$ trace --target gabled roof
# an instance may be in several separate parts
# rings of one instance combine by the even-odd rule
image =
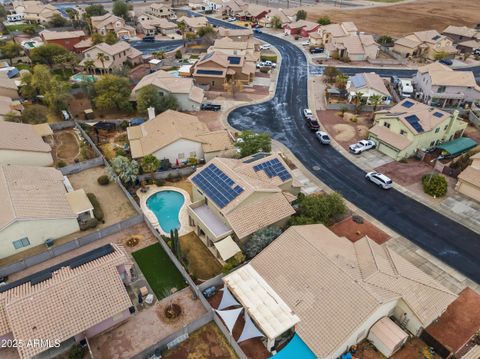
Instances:
[[[480,92],[480,88],[477,84],[473,72],[469,71],[456,71],[438,62],[435,62],[418,68],[418,71],[423,74],[424,73],[428,73],[431,79],[432,85],[443,86],[447,86],[468,87],[477,88]]]
[[[51,40],[69,39],[87,36],[83,30],[71,31],[56,31],[44,30],[40,32],[41,37],[46,41]]]
[[[476,30],[475,29],[464,26],[455,26],[451,25],[444,29],[442,33],[445,34],[449,34],[461,36],[469,38],[473,38],[480,32]]]
[[[360,73],[353,76],[349,79],[350,86],[349,91],[360,91],[363,89],[371,89],[376,91],[386,96],[390,96],[390,94],[384,83],[383,79],[377,74],[373,72],[369,73]]]
[[[208,25],[208,20],[207,18],[202,16],[197,17],[193,17],[181,16],[177,21],[177,23],[181,22],[185,22],[189,27],[195,28],[204,26]]]
[[[28,151],[29,152],[40,152],[47,153],[51,152],[51,148],[42,138],[35,129],[33,125],[27,124],[15,123],[4,121],[0,121],[0,150]]]
[[[319,31],[330,33],[332,37],[342,37],[347,36],[352,33],[356,33],[358,30],[356,26],[353,22],[341,22],[343,23],[338,23],[320,26]]]
[[[14,79],[9,78],[6,72],[0,72],[0,88],[12,89],[13,90],[18,90],[18,86],[16,84]]]
[[[218,36],[221,37],[228,37],[232,38],[240,36],[251,36],[253,35],[252,28],[232,29],[222,27],[218,27]]]
[[[307,31],[311,31],[316,28],[320,26],[318,23],[313,22],[306,20],[297,20],[297,21],[290,23],[286,24],[285,26],[291,29],[303,29]]]
[[[100,16],[92,16],[90,19],[93,27],[99,29],[100,29],[106,26],[114,23],[118,21],[122,22],[123,25],[126,22],[121,18],[116,16],[110,13],[108,13]]]

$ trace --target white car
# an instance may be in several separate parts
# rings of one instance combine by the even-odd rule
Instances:
[[[318,131],[315,133],[318,139],[322,144],[327,145],[325,144],[330,144],[330,139],[327,133],[322,131]]]
[[[374,141],[370,140],[362,140],[358,142],[349,146],[350,153],[351,152],[355,154],[359,154],[370,149],[375,148],[376,145]]]
[[[389,189],[393,187],[393,182],[390,178],[385,175],[384,174],[372,171],[373,172],[368,172],[365,177],[365,178],[369,180],[378,186],[384,189]]]
[[[267,67],[276,68],[276,63],[274,63],[270,61],[264,61],[266,62],[261,62],[257,63],[256,67],[258,68]]]
[[[313,114],[311,110],[309,109],[304,109],[303,112],[304,117],[307,118],[312,118],[313,116]]]
[[[309,46],[310,44],[310,40],[305,40],[307,41],[302,42],[302,46]]]
[[[265,44],[260,46],[260,50],[267,50],[271,48],[271,45],[269,44]]]
[[[237,20],[235,17],[231,17],[226,20],[229,22],[233,22]]]

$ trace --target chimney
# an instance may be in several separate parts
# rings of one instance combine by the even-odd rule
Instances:
[[[148,120],[152,120],[155,116],[155,109],[154,107],[150,107],[147,109],[148,113]]]

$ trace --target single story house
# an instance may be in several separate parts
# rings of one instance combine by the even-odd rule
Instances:
[[[476,29],[465,26],[455,26],[451,25],[443,30],[442,34],[448,37],[452,40],[454,44],[458,44],[470,40],[480,40],[480,31]]]
[[[85,40],[87,37],[83,30],[71,31],[56,31],[44,30],[40,32],[40,36],[45,44],[50,44],[54,43],[63,47],[70,51],[74,51],[75,47],[74,46],[83,40]]]
[[[108,244],[98,248],[5,285],[0,288],[0,338],[26,344],[19,345],[12,349],[0,348],[0,357],[11,357],[14,350],[20,359],[27,359],[43,355],[50,357],[47,351],[52,347],[64,344],[73,338],[75,342],[79,343],[121,323],[130,317],[133,306],[125,286],[131,282],[130,270],[133,265],[122,248],[115,244]],[[29,345],[34,339],[45,344]]]
[[[435,30],[424,31],[416,32],[398,39],[394,43],[392,50],[406,58],[411,57],[423,58],[431,60],[436,60],[436,56],[439,54],[444,53],[449,57],[453,57],[458,51],[453,45],[453,41],[446,36],[442,35]]]
[[[291,23],[296,21],[296,8],[284,9],[278,8],[272,8],[265,16],[261,18],[258,22],[261,26],[267,27],[273,27],[272,22],[275,17],[279,19],[282,29],[286,24]]]
[[[455,71],[449,67],[437,62],[419,67],[415,77],[414,82],[421,95],[420,99],[428,105],[444,108],[455,107],[465,104],[471,106],[472,103],[480,100],[480,86],[477,85],[473,72],[469,71]]]
[[[207,51],[209,53],[217,51],[230,55],[236,55],[247,56],[253,61],[257,61],[260,55],[255,49],[255,43],[253,39],[248,40],[243,42],[239,41],[235,41],[228,37],[216,39],[214,43]]]
[[[172,22],[167,20],[167,18],[158,18],[148,15],[142,16],[138,19],[137,27],[138,31],[146,35],[154,36],[156,34],[160,34],[165,35],[174,34],[177,29],[177,25]]]
[[[137,159],[152,154],[160,160],[167,159],[171,165],[176,165],[182,163],[186,163],[191,159],[208,161],[217,156],[231,156],[233,147],[232,139],[227,130],[209,131],[207,126],[203,123],[195,116],[171,110],[167,110],[154,118],[146,122],[141,125],[127,128],[127,132],[130,145],[132,158]]]
[[[120,39],[122,36],[135,37],[135,30],[132,26],[126,25],[125,20],[122,18],[109,13],[99,16],[92,16],[90,19],[93,31],[105,36],[109,32],[115,32]]]
[[[480,203],[480,152],[470,157],[472,162],[469,166],[458,175],[458,180],[455,188],[458,192],[475,200]]]
[[[458,110],[452,114],[411,99],[406,99],[389,109],[376,112],[374,120],[374,126],[370,128],[368,137],[376,143],[378,151],[398,161],[415,155],[418,149],[426,149],[462,136],[464,131],[467,126],[467,123],[458,118]]]
[[[105,43],[101,43],[93,46],[83,52],[84,57],[79,66],[85,66],[85,61],[93,61],[95,70],[102,72],[111,72],[115,69],[121,69],[127,62],[134,66],[138,65],[143,61],[142,56],[142,52],[134,48],[128,43],[124,41],[120,41],[112,45]]]
[[[303,37],[307,37],[312,33],[317,31],[320,26],[318,23],[313,22],[305,20],[297,20],[297,21],[285,24],[283,27],[285,34],[292,35],[298,35]]]
[[[155,87],[158,91],[160,95],[172,94],[177,100],[180,110],[185,111],[199,111],[204,98],[204,91],[199,87],[195,86],[192,78],[176,77],[169,73],[162,70],[159,70],[155,72],[143,77],[137,85],[132,89],[131,99],[136,101],[136,96],[139,90],[150,85]]]
[[[34,125],[0,121],[0,164],[40,166],[44,167],[53,165],[53,160],[51,152],[52,150],[49,144],[44,141],[37,129],[38,125]]]
[[[365,100],[367,104],[373,104],[369,99],[373,96],[377,96],[380,98],[376,105],[385,104],[389,104],[392,98],[382,78],[377,74],[373,72],[368,73],[360,73],[350,77],[347,83],[346,88],[349,98],[350,103],[358,92],[362,93],[362,96]]]
[[[184,22],[187,26],[187,31],[197,32],[199,29],[208,25],[208,20],[207,18],[202,16],[200,17],[193,17],[183,16],[179,18],[178,17],[177,23],[182,22]]]
[[[228,290],[234,299],[248,314],[257,329],[264,338],[268,351],[278,350],[280,345],[295,333],[319,359],[339,358],[347,349],[368,337],[370,329],[377,327],[379,322],[391,316],[395,319],[397,332],[409,332],[416,337],[431,323],[440,317],[457,296],[387,246],[381,246],[366,236],[353,243],[345,237],[339,237],[322,224],[289,227],[284,233],[247,264],[224,277],[224,291]],[[406,334],[398,343],[396,350],[405,342]],[[389,344],[393,338],[387,336],[385,344]]]
[[[12,99],[17,99],[20,97],[18,91],[18,87],[15,80],[8,77],[8,76],[7,72],[2,71],[1,73],[0,71],[0,96],[8,97]]]
[[[355,34],[349,36],[334,38],[325,44],[325,52],[328,56],[332,57],[336,55],[339,58],[347,58],[351,61],[366,61],[370,59],[376,59],[379,52],[379,46],[375,41],[372,35],[364,34],[359,35]]]
[[[54,15],[61,15],[58,9],[54,6],[50,4],[45,4],[40,1],[29,0],[25,1],[21,0],[16,0],[12,2],[13,10],[17,15],[21,15],[22,20],[28,23],[35,23],[39,24],[46,25],[51,21]]]
[[[227,37],[233,40],[233,41],[244,42],[253,39],[253,32],[251,28],[235,29],[237,28],[233,29],[222,27],[218,27],[217,32],[217,37],[219,38],[223,38]]]

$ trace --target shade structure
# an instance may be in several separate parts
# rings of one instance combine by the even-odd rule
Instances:
[[[246,311],[245,312],[244,314],[245,322],[244,328],[240,337],[237,342],[241,342],[252,338],[259,337],[264,337],[264,335],[255,325]]]
[[[408,338],[408,334],[404,331],[395,323],[388,317],[384,317],[378,321],[372,326],[368,335],[368,340],[370,340],[373,344],[384,356],[388,357],[392,356],[395,352],[401,348]]]
[[[216,312],[222,319],[230,332],[231,333],[240,313],[243,309],[244,308],[236,308],[238,309],[224,310],[215,310]]]
[[[218,242],[214,242],[214,245],[223,261],[226,261],[241,251],[239,247],[232,238],[231,236],[227,236],[227,237]]]
[[[236,306],[240,306],[240,305],[230,292],[227,287],[223,287],[223,293],[221,301],[217,309],[222,310],[229,307]]]

